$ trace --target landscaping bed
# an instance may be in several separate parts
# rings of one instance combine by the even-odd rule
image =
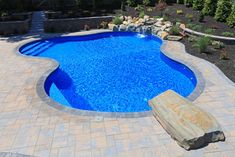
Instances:
[[[32,13],[14,13],[16,14],[5,15],[0,18],[0,35],[8,36],[11,35],[24,34],[28,32],[31,23],[31,19]]]
[[[224,36],[225,32],[230,32],[229,36],[234,37],[235,37],[235,29],[233,28],[228,27],[226,23],[218,22],[212,17],[206,15],[203,21],[204,22],[199,22],[198,18],[199,18],[200,11],[195,10],[194,11],[192,7],[189,8],[182,4],[172,4],[168,5],[163,13],[167,14],[166,15],[166,19],[172,22],[178,22],[185,23],[187,27],[188,27],[193,30],[205,33],[210,34],[221,36]],[[140,11],[136,10],[138,8],[130,7],[126,7],[126,11],[116,11],[117,14],[123,14],[129,16],[135,16],[133,17],[139,16],[139,12]],[[143,10],[145,14],[153,17],[157,16],[161,16],[161,12],[154,7],[147,7]],[[179,10],[183,12],[181,14],[177,14],[177,10]]]
[[[191,46],[195,43],[189,41],[187,37],[180,41],[184,44],[188,53],[198,57],[206,60],[214,64],[230,79],[234,82],[235,82],[235,52],[234,54],[235,47],[234,43],[233,45],[225,44],[225,49],[227,54],[225,54],[227,58],[228,59],[221,59],[222,55],[223,55],[221,51],[222,50],[217,50],[211,47],[210,45],[208,48],[207,53],[199,53],[197,49],[198,48]]]

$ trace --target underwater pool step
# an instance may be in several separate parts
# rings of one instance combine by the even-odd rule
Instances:
[[[207,145],[208,143],[220,141],[224,141],[225,137],[223,132],[219,124],[214,117],[210,114],[204,111],[200,108],[196,106],[191,102],[187,100],[173,91],[169,90],[149,101],[149,105],[152,107],[154,115],[166,131],[170,134],[172,138],[176,140],[178,144],[187,150],[195,149],[200,148]]]

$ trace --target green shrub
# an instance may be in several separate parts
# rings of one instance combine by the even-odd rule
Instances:
[[[136,6],[136,0],[126,0],[126,2],[129,7],[133,7]]]
[[[203,26],[201,25],[194,25],[192,28],[192,30],[201,32],[203,30]]]
[[[147,12],[152,12],[154,10],[150,7],[148,7],[147,10]]]
[[[224,47],[224,43],[219,41],[212,41],[211,44],[215,49],[220,49]]]
[[[226,20],[230,14],[231,10],[231,1],[229,0],[218,0],[217,7],[215,15],[215,19],[218,21],[222,22],[226,21]]]
[[[136,8],[135,6],[135,10],[138,11],[143,11],[144,9],[144,7],[143,6],[138,4]]]
[[[195,42],[197,39],[197,37],[193,36],[189,36],[188,39],[189,42]]]
[[[143,0],[143,5],[148,6],[152,3],[151,2],[150,0]]]
[[[204,6],[204,0],[194,0],[193,3],[193,9],[198,10],[202,10]]]
[[[228,26],[232,28],[235,27],[235,2],[232,6],[232,10],[228,18],[227,19],[227,24],[230,25]]]
[[[217,4],[217,0],[205,0],[204,5],[204,7],[202,11],[204,15],[207,15],[214,16],[216,9]]]
[[[210,42],[210,38],[208,37],[201,37],[197,39],[195,44],[192,46],[195,47],[198,49],[198,52],[203,53],[205,53],[207,50],[207,48]]]
[[[174,27],[173,25],[169,32],[171,35],[179,35],[180,31],[179,27],[174,25]]]
[[[139,14],[139,18],[144,18],[145,14],[144,10],[143,12],[142,10]]]
[[[234,35],[234,33],[230,32],[224,32],[223,31],[222,36],[231,37],[235,36]]]
[[[163,15],[163,21],[168,21],[169,19],[170,18],[166,15]]]
[[[212,34],[216,31],[214,29],[210,28],[209,28],[205,30],[205,33],[208,34]]]
[[[113,20],[112,22],[116,25],[119,25],[123,23],[123,22],[120,18],[119,16],[116,16]]]
[[[191,14],[186,14],[185,17],[189,20],[187,21],[192,22],[193,20],[193,15]]]
[[[200,12],[198,21],[201,22],[205,21],[204,20],[205,14],[204,16],[203,12]]]

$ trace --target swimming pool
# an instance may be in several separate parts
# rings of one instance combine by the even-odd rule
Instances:
[[[139,112],[151,110],[148,104],[148,100],[169,89],[173,90],[185,97],[189,96],[196,87],[197,80],[194,74],[188,67],[165,56],[159,49],[162,44],[162,40],[154,36],[148,35],[143,35],[127,32],[109,32],[83,36],[60,37],[41,40],[29,43],[20,48],[20,52],[25,55],[33,56],[48,57],[57,60],[60,65],[57,69],[48,76],[44,85],[46,93],[54,100],[67,107],[84,110],[106,112]]]

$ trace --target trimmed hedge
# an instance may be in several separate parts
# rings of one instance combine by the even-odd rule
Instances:
[[[230,14],[232,5],[231,0],[218,0],[217,7],[215,15],[215,19],[218,21],[223,22],[227,21],[226,20]]]
[[[204,7],[202,11],[204,15],[207,15],[214,16],[216,9],[217,4],[217,0],[205,0],[204,5]]]
[[[227,23],[229,26],[233,28],[234,26],[235,28],[235,3],[233,3],[232,8],[232,10],[228,18],[227,19]]]
[[[193,3],[193,9],[198,10],[202,10],[204,6],[204,0],[194,0]]]

